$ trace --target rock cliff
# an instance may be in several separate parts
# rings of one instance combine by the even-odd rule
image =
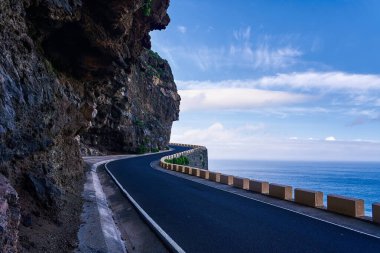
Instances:
[[[25,242],[32,240],[24,228],[33,226],[33,220],[42,219],[60,226],[65,223],[65,213],[72,201],[71,197],[80,194],[83,169],[81,153],[143,152],[165,148],[169,140],[172,122],[178,119],[180,98],[168,63],[150,50],[150,31],[165,28],[170,20],[166,12],[170,0],[136,0],[132,1],[114,0],[1,0],[0,5],[0,174],[6,177],[0,184],[7,184],[18,193],[19,200],[11,202],[13,210],[21,209],[20,239]],[[13,232],[16,222],[12,221],[13,226],[0,227],[0,239]],[[16,234],[7,242],[19,249]]]

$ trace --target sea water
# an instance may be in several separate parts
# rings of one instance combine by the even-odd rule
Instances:
[[[239,160],[209,160],[209,170],[254,179],[267,181],[271,183],[276,183],[289,185],[295,188],[302,188],[324,192],[324,200],[326,205],[326,198],[327,194],[336,194],[351,197],[360,198],[365,201],[365,207],[366,215],[371,215],[372,209],[372,203],[380,202],[380,162],[319,162],[283,161],[261,161]]]

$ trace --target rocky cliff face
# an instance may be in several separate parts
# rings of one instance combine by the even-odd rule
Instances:
[[[7,178],[20,197],[20,201],[14,204],[21,208],[22,220],[27,220],[24,224],[29,225],[30,217],[39,216],[59,224],[69,194],[79,194],[83,168],[80,151],[87,153],[98,151],[105,153],[112,152],[141,152],[165,148],[169,139],[172,122],[178,118],[179,98],[169,65],[150,49],[149,31],[166,27],[170,21],[166,12],[170,0],[137,0],[133,1],[113,0],[1,0],[0,5],[0,173]],[[0,234],[6,233],[0,229]]]
[[[125,73],[124,69],[120,69],[113,78],[113,80],[108,80],[102,85],[100,89],[90,83],[86,89],[88,96],[93,98],[94,104],[96,105],[97,115],[93,120],[90,129],[81,135],[82,141],[87,147],[96,148],[103,152],[111,151],[120,152],[134,152],[141,153],[165,148],[168,144],[171,130],[172,122],[178,118],[179,97],[176,91],[176,87],[168,63],[150,50],[144,50],[139,58],[137,63],[131,66],[129,75]]]

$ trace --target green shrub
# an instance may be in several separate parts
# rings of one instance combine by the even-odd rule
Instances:
[[[140,127],[144,127],[144,122],[138,119],[136,119],[133,123],[135,126]]]
[[[144,145],[140,145],[137,150],[138,155],[139,154],[143,154],[148,152],[148,148]]]
[[[154,0],[145,0],[144,9],[143,7],[144,15],[148,17],[151,15],[152,9],[152,1]]]
[[[189,165],[189,160],[188,158],[184,156],[180,156],[179,158],[167,159],[166,158],[165,162],[179,165]]]
[[[152,148],[151,151],[152,153],[156,153],[160,151],[158,148]]]
[[[158,60],[162,60],[162,59],[158,53],[150,49],[148,51],[149,56],[154,59]]]

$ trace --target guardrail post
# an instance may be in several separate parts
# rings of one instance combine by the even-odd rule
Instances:
[[[209,172],[209,180],[212,181],[216,182],[220,182],[220,177],[221,173],[215,172]]]
[[[372,206],[372,214],[373,222],[380,224],[380,203],[374,203]]]
[[[199,177],[200,175],[200,169],[196,168],[193,167],[192,170],[191,175],[194,176]]]
[[[292,200],[292,188],[291,186],[276,184],[269,184],[269,195],[273,197],[285,200]]]
[[[220,177],[220,183],[229,185],[233,185],[233,176],[229,175],[221,174]]]
[[[209,177],[209,171],[205,170],[200,170],[200,177],[204,179],[207,179],[208,181]]]
[[[364,216],[364,200],[342,196],[336,195],[328,195],[327,198],[327,210],[345,215],[353,217],[359,217]]]
[[[248,190],[249,188],[249,179],[247,178],[238,177],[234,176],[233,179],[233,186],[237,188]]]
[[[255,192],[263,194],[268,194],[269,192],[269,183],[264,181],[254,180],[250,180],[249,185],[249,190]]]
[[[314,191],[303,189],[298,188],[294,190],[295,198],[295,202],[300,204],[312,207],[322,207],[323,205],[323,193],[319,191]]]

